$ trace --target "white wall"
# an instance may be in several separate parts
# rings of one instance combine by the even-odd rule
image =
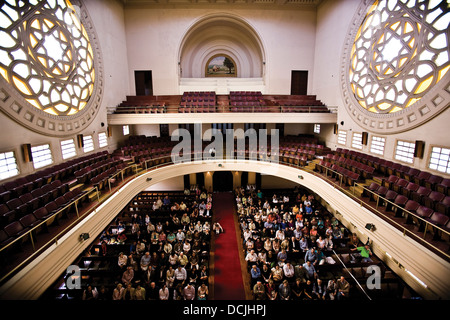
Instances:
[[[178,54],[184,35],[197,20],[207,15],[223,11],[211,9],[143,8],[130,8],[125,10],[125,16],[128,62],[128,75],[131,94],[135,94],[134,75],[134,70],[152,70],[154,95],[178,94]],[[266,92],[276,94],[289,94],[291,70],[308,70],[312,76],[314,65],[315,30],[316,18],[315,10],[251,10],[235,9],[231,6],[225,13],[235,15],[247,21],[261,37],[266,54],[265,68],[266,82]],[[312,87],[311,79],[308,87]]]
[[[261,174],[261,188],[264,189],[293,189],[294,187],[300,185],[296,183],[276,176]],[[273,196],[271,195],[266,195],[268,194],[264,195],[268,197]]]
[[[144,135],[148,137],[155,136],[160,137],[160,128],[158,124],[146,124],[144,125],[134,125],[134,130],[133,130],[135,135]]]
[[[184,177],[182,174],[181,176],[170,178],[152,185],[152,186],[146,189],[145,191],[183,191],[184,189]]]

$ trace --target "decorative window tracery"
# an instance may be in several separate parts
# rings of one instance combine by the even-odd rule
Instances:
[[[357,32],[351,49],[348,76],[352,93],[360,106],[371,112],[382,114],[398,112],[409,107],[426,95],[445,75],[450,67],[448,36],[447,32],[450,20],[449,1],[443,0],[380,0],[373,3],[369,8],[366,15]]]
[[[82,110],[86,105],[94,90],[95,74],[94,53],[86,30],[70,2],[63,0],[50,0],[46,1],[36,0],[25,1],[8,0],[0,8],[0,74],[11,85],[33,106],[50,114],[60,116],[72,115]]]

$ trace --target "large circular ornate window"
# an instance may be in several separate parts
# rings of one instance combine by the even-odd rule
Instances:
[[[43,133],[56,133],[67,134],[71,131],[84,128],[92,119],[96,110],[85,111],[94,105],[94,110],[98,107],[99,98],[94,98],[99,90],[99,54],[95,51],[96,46],[92,44],[94,38],[91,24],[81,2],[71,3],[66,0],[29,1],[9,0],[0,6],[0,75],[22,98],[15,100],[13,105],[3,106],[4,111],[29,126],[42,128]],[[4,102],[9,98],[11,91],[4,87],[0,96]],[[83,20],[87,21],[88,29]]]
[[[448,31],[450,19],[449,5],[448,1],[382,0],[378,1],[365,1],[358,10],[345,45],[341,79],[344,83],[344,99],[353,117],[366,127],[370,127],[372,131],[399,132],[422,123],[444,109],[448,103],[450,56]],[[438,94],[439,88],[444,92]]]

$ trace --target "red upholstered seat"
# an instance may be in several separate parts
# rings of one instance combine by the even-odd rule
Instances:
[[[432,190],[427,188],[423,186],[420,186],[417,191],[415,191],[411,192],[410,197],[411,199],[423,204],[422,199],[424,198],[422,197],[427,197],[431,192]]]
[[[387,180],[383,180],[382,184],[389,189],[393,189],[393,186],[400,178],[395,175],[390,175]]]
[[[436,190],[436,186],[442,182],[443,181],[443,177],[438,175],[431,175],[428,179],[424,180],[426,181],[424,182],[426,187],[433,190]]]
[[[450,196],[446,196],[442,201],[435,203],[435,210],[440,213],[450,216]]]
[[[414,181],[415,183],[420,185],[425,186],[425,182],[432,174],[428,172],[424,171],[421,171],[418,176],[416,176],[414,177]]]
[[[450,195],[450,179],[448,178],[444,179],[443,178],[442,182],[436,185],[436,191],[440,192],[448,196]]]
[[[416,192],[419,188],[420,186],[413,182],[409,182],[406,187],[405,186],[402,190],[402,194],[408,197],[409,199],[411,196],[412,192]]]
[[[435,204],[444,200],[445,196],[444,194],[437,191],[431,191],[429,195],[425,197],[423,197],[423,204],[428,207],[432,208],[434,211],[435,207]]]

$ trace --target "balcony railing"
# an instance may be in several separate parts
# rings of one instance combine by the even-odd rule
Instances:
[[[78,204],[80,198],[76,199],[47,219],[31,229],[4,247],[0,248],[0,254],[5,254],[7,249],[11,247],[14,243],[24,242],[29,238],[31,242],[33,253],[7,273],[1,275],[0,284],[13,275],[51,244],[56,242],[69,230],[75,225],[89,212],[93,210],[107,199],[123,186],[126,182],[135,178],[147,172],[167,165],[176,164],[172,159],[170,154],[155,158],[149,159],[140,164],[132,164],[111,176],[107,178],[108,188],[105,188],[105,193],[101,198],[99,187],[94,185],[83,196],[96,192],[98,205],[89,208],[88,212],[80,214],[78,210]],[[384,198],[377,195],[376,205],[373,206],[367,203],[360,197],[356,195],[354,187],[352,192],[344,182],[342,174],[329,168],[320,165],[316,163],[316,166],[324,167],[322,173],[317,172],[312,169],[305,167],[305,163],[301,163],[299,159],[292,161],[286,162],[277,156],[270,158],[267,153],[260,153],[256,151],[248,153],[244,152],[238,158],[237,154],[232,157],[228,155],[224,154],[224,160],[249,160],[267,162],[274,162],[275,158],[276,163],[296,168],[302,171],[305,171],[321,179],[323,179],[364,207],[385,220],[403,232],[403,234],[413,239],[437,252],[446,259],[450,259],[450,255],[425,239],[427,230],[433,229],[443,235],[448,239],[450,234],[447,230],[441,228],[413,213]],[[68,209],[71,206],[75,206],[77,219],[63,230],[54,236],[46,243],[37,249],[34,244],[34,232],[38,227],[48,223],[50,219],[54,219],[58,213]],[[413,217],[424,226],[424,231],[421,237],[393,219],[387,214],[378,210],[380,201],[388,202],[407,217]],[[354,182],[352,187],[360,186],[369,192],[372,192],[360,183]],[[125,177],[124,171],[132,169],[133,173]],[[191,152],[191,159],[195,161],[196,154]],[[112,185],[113,180],[117,183],[115,189]],[[119,183],[116,182],[120,179]]]

